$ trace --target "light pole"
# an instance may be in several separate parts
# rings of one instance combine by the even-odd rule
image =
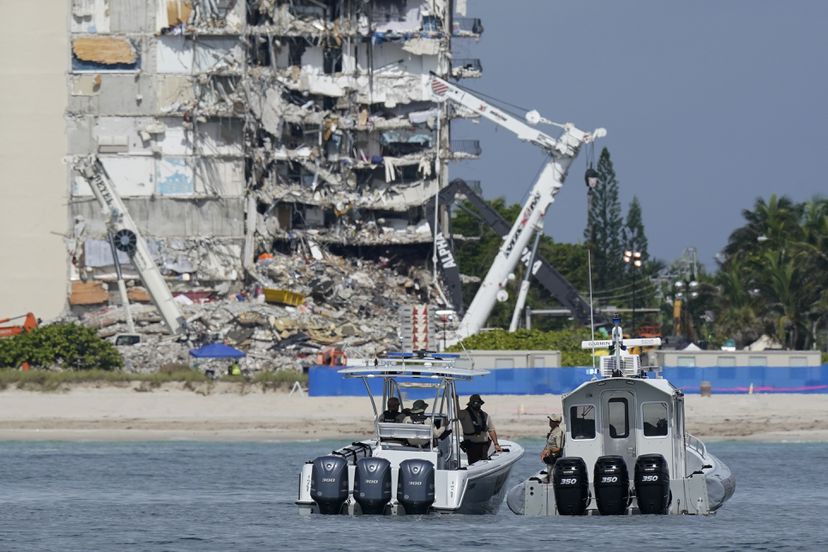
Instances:
[[[634,338],[637,334],[636,329],[636,272],[642,265],[642,256],[641,252],[630,250],[625,250],[623,259],[626,264],[632,264],[632,275],[633,279],[632,284],[633,291],[632,312],[632,334]]]
[[[684,308],[677,313],[674,306],[674,334],[679,335],[685,333],[688,340],[693,340],[695,330],[692,323],[692,318],[689,309],[689,300],[699,297],[698,287],[699,285],[695,278],[687,282],[683,280],[676,281],[674,285],[675,289],[675,298],[679,305],[684,301]]]

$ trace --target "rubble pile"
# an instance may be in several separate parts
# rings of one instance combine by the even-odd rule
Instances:
[[[157,311],[150,305],[132,304],[129,309],[143,342],[135,345],[118,347],[124,357],[126,371],[153,372],[166,365],[190,365],[189,350],[206,343],[222,342],[248,353],[240,362],[241,369],[252,371],[300,370],[316,363],[327,363],[331,351],[341,351],[348,358],[370,357],[385,351],[400,349],[399,310],[404,305],[435,301],[429,273],[383,257],[375,261],[341,257],[325,252],[317,259],[311,255],[264,254],[255,265],[258,281],[269,282],[267,289],[259,283],[227,292],[223,297],[212,297],[196,302],[181,293],[175,298],[188,322],[187,336],[175,337],[169,335]],[[97,328],[100,337],[111,338],[128,332],[124,307],[107,307],[84,314],[80,322]],[[293,305],[268,302],[265,298],[266,289],[282,290],[294,297],[303,297],[301,304]]]

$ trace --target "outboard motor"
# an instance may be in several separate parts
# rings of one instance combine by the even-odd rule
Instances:
[[[356,464],[353,497],[360,506],[363,514],[383,514],[385,507],[390,501],[392,496],[391,483],[392,473],[390,463],[387,459],[383,458],[372,457],[359,459]]]
[[[634,481],[639,511],[643,514],[667,514],[670,501],[670,487],[669,470],[665,458],[659,454],[649,454],[639,456],[636,461],[634,473]]]
[[[435,473],[434,466],[430,461],[421,459],[409,459],[401,462],[399,467],[397,497],[398,502],[403,505],[406,514],[426,514],[435,500]]]
[[[346,460],[339,456],[323,456],[316,458],[313,462],[311,482],[311,498],[317,505],[321,514],[339,514],[348,497],[348,465]]]
[[[565,457],[557,460],[552,470],[552,479],[556,506],[559,514],[564,515],[583,515],[590,500],[587,470],[585,463],[581,457]]]
[[[630,502],[629,479],[627,468],[622,456],[602,456],[597,459],[595,464],[593,481],[598,509],[602,515],[619,515],[624,514]]]

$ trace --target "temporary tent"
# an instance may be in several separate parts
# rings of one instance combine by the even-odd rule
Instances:
[[[245,357],[246,353],[230,346],[219,343],[211,343],[203,346],[197,349],[193,349],[189,351],[190,356],[200,359],[216,359],[239,358]]]

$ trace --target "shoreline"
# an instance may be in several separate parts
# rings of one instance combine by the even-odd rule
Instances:
[[[9,389],[0,392],[0,441],[210,441],[287,442],[331,440],[356,440],[373,434],[371,405],[366,397],[310,397],[219,382],[208,386],[194,388],[183,384],[165,384],[150,391],[138,384],[125,386],[77,385],[59,392],[44,392]],[[821,414],[828,410],[828,395],[755,395],[686,396],[687,431],[706,441],[723,441],[828,442],[828,420]],[[548,429],[546,415],[553,412],[561,413],[560,395],[486,396],[484,408],[492,417],[500,437],[506,439],[543,439]]]

